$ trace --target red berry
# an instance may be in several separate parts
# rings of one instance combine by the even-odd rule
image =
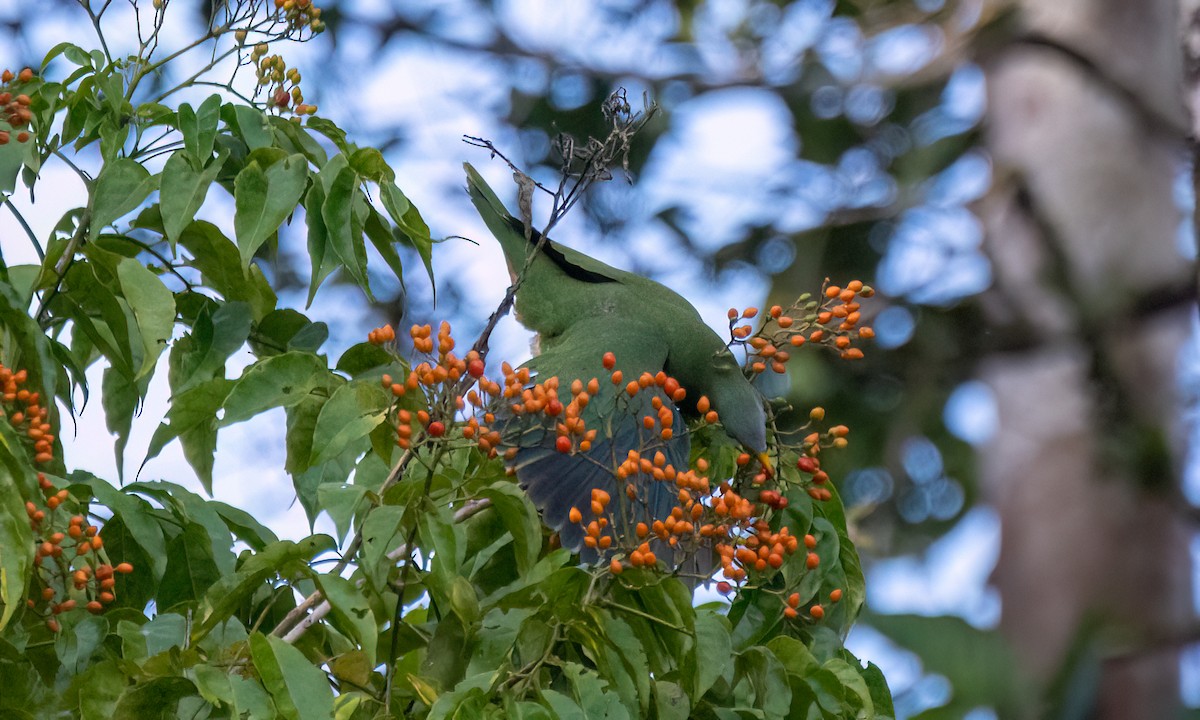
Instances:
[[[723,581],[719,581],[716,586],[717,591],[722,594],[729,594],[732,590],[732,586],[729,582]]]
[[[481,377],[484,373],[485,369],[485,364],[483,360],[479,359],[473,359],[468,363],[467,370],[468,374],[472,377],[477,378]]]
[[[550,417],[554,417],[558,415],[562,412],[563,408],[562,404],[557,400],[550,400],[545,407],[545,414]]]
[[[611,352],[606,352],[603,357],[602,360],[603,367],[607,370],[612,370],[615,365],[615,355]]]
[[[569,453],[572,447],[572,444],[570,438],[563,436],[559,436],[556,440],[556,450],[561,453]]]
[[[806,456],[801,456],[797,462],[797,467],[802,471],[808,473],[814,473],[817,469],[817,465],[813,458]]]
[[[433,437],[442,437],[445,433],[445,425],[439,421],[429,423],[428,430],[429,435]]]

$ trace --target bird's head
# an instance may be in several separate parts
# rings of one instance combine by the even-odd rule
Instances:
[[[727,433],[758,458],[767,474],[773,474],[773,469],[767,453],[766,432],[766,415],[763,396],[746,378],[734,355],[725,347],[713,355],[710,387],[707,392]]]

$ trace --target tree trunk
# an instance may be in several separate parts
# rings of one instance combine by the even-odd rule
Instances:
[[[1072,649],[1087,648],[1101,659],[1092,717],[1127,720],[1172,718],[1179,708],[1179,640],[1193,623],[1186,504],[1178,487],[1183,454],[1176,361],[1190,332],[1192,270],[1176,243],[1181,217],[1172,191],[1184,157],[1186,122],[1179,96],[1181,73],[1175,4],[1166,0],[1062,0],[1054,3],[1026,0],[1018,4],[1016,40],[980,59],[987,75],[989,106],[983,139],[994,161],[994,188],[980,206],[996,280],[983,299],[990,328],[1021,340],[984,361],[979,373],[996,394],[1001,430],[980,456],[985,495],[1002,517],[1001,553],[993,579],[1003,601],[1001,628],[1028,674],[1048,687],[1064,672],[1080,668]]]

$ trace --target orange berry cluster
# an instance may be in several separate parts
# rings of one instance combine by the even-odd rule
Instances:
[[[38,536],[35,542],[35,561],[40,592],[26,600],[27,607],[43,616],[47,627],[57,633],[61,628],[56,616],[81,607],[96,615],[115,599],[115,573],[128,574],[133,572],[133,566],[125,561],[113,567],[103,552],[104,543],[97,526],[86,524],[83,514],[74,514],[69,517],[65,531],[60,530],[62,520],[68,513],[66,506],[73,502],[67,490],[56,488],[43,473],[38,473],[39,484],[46,495],[44,509],[31,502],[25,504],[32,528]]]
[[[316,104],[306,104],[300,87],[301,75],[297,68],[288,68],[281,54],[267,55],[268,47],[266,43],[258,43],[251,52],[259,86],[269,88],[268,97],[268,109],[280,111],[288,110],[297,117],[316,114],[317,108]]]
[[[808,494],[815,500],[824,501],[831,499],[832,493],[825,485],[829,479],[828,474],[821,469],[819,454],[822,448],[842,449],[848,446],[849,427],[843,425],[837,425],[824,432],[811,432],[804,437],[798,449],[800,456],[795,464],[801,472],[810,476],[811,484],[807,489]],[[823,408],[817,407],[810,412],[810,420],[819,421],[824,418],[825,412]]]
[[[14,372],[0,363],[0,401],[0,417],[5,417],[14,428],[25,435],[32,442],[32,455],[35,463],[41,465],[53,461],[53,444],[55,437],[52,433],[52,427],[48,421],[48,409],[40,404],[40,393],[31,391],[22,387],[28,379],[28,373],[24,369]]]
[[[40,590],[26,600],[27,607],[37,612],[40,607],[47,626],[53,633],[61,630],[56,616],[80,607],[96,614],[115,598],[113,572],[128,573],[134,570],[129,563],[121,563],[114,568],[107,560],[98,526],[86,524],[83,515],[71,511],[76,506],[67,489],[60,489],[43,473],[36,476],[43,495],[41,503],[27,501],[24,506],[35,537],[34,558]],[[0,411],[12,426],[23,431],[32,444],[30,451],[35,463],[42,465],[54,460],[52,427],[47,420],[48,410],[39,405],[40,395],[22,387],[28,380],[27,370],[13,371],[0,364]]]
[[[315,34],[322,32],[326,26],[320,19],[322,10],[316,6],[311,0],[274,0],[275,9],[281,10],[290,30],[299,31],[307,27]]]
[[[368,342],[377,346],[381,346],[394,341],[396,337],[394,330],[390,324],[371,330],[368,334]]]
[[[875,335],[870,327],[858,327],[861,320],[859,298],[873,297],[874,290],[855,279],[844,288],[829,284],[827,279],[819,300],[805,293],[788,309],[775,305],[768,310],[756,334],[750,324],[738,324],[742,320],[750,320],[760,315],[758,308],[752,307],[740,312],[732,307],[728,312],[731,335],[734,343],[749,345],[752,351],[747,361],[749,371],[754,374],[765,372],[768,368],[777,373],[784,373],[793,349],[811,342],[835,348],[843,359],[853,360],[863,358],[862,350],[852,346],[854,338],[870,339]]]
[[[792,593],[787,597],[784,612],[784,616],[789,619],[795,619],[799,614],[798,608],[802,599],[798,593]],[[820,621],[824,617],[826,612],[825,608],[822,604],[818,603],[812,605],[808,610],[810,618]],[[839,588],[834,588],[828,595],[831,604],[835,604],[839,602],[843,595],[843,591]]]
[[[389,375],[383,375],[382,384],[398,400],[410,395],[422,395],[417,401],[419,408],[415,413],[407,409],[397,409],[397,445],[404,449],[413,447],[414,441],[443,438],[455,423],[455,414],[467,407],[461,392],[477,381],[484,392],[499,394],[499,386],[483,376],[485,365],[478,352],[471,350],[463,359],[454,355],[455,344],[449,323],[443,322],[438,329],[434,362],[423,362],[413,367],[404,382],[398,382]],[[481,449],[493,456],[500,441],[500,433],[480,424],[478,419],[472,415],[461,429],[462,438],[477,441]],[[433,356],[435,345],[431,325],[413,325],[410,332],[414,348],[421,353]],[[379,344],[391,341],[396,335],[389,325],[370,332],[369,341]],[[494,423],[494,415],[490,412],[485,415],[485,423]],[[475,404],[480,395],[473,389],[469,396]],[[413,421],[419,424],[423,435],[414,432]]]
[[[25,93],[14,93],[14,79],[19,86],[28,83],[34,79],[33,69],[27,67],[15,74],[10,70],[6,69],[0,72],[0,117],[10,126],[11,130],[0,130],[0,146],[8,144],[13,137],[14,131],[16,141],[20,143],[28,142],[31,134],[25,129],[32,119],[31,98]]]

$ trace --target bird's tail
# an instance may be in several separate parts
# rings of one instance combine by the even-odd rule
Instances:
[[[627,478],[637,490],[637,498],[629,503],[626,494],[626,481],[616,482],[614,470],[633,450],[645,451],[651,441],[643,435],[640,422],[614,422],[613,437],[597,441],[587,453],[561,453],[554,448],[556,433],[551,430],[523,431],[515,461],[517,478],[542,515],[547,526],[557,531],[564,547],[579,552],[584,562],[593,563],[600,559],[601,553],[584,545],[585,527],[595,518],[591,511],[593,490],[602,490],[612,499],[606,513],[619,537],[631,537],[638,522],[653,526],[655,520],[665,520],[678,505],[678,490],[672,482],[654,479],[645,473]],[[654,448],[663,452],[667,463],[681,469],[688,467],[690,443],[685,432]],[[687,575],[711,575],[713,564],[711,552],[702,547],[677,568]],[[675,551],[664,542],[656,541],[650,544],[656,555],[673,566]],[[570,513],[576,507],[583,517],[582,522],[571,522]],[[688,576],[685,581],[692,589],[699,583]],[[676,424],[681,427],[684,421],[676,408]],[[507,435],[516,430],[516,423],[511,419]]]

